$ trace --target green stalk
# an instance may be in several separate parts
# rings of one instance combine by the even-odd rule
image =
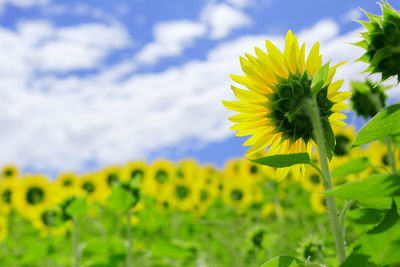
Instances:
[[[79,229],[79,225],[78,218],[74,216],[72,219],[73,225],[73,235],[72,239],[73,257],[73,266],[75,267],[79,267],[80,263],[80,259],[79,242],[79,234],[80,236]]]
[[[397,173],[394,157],[394,153],[393,155],[391,140],[389,136],[386,136],[385,138],[385,142],[387,147],[388,153],[388,160],[390,167],[391,165],[392,173],[395,174]]]
[[[332,185],[327,158],[327,153],[325,143],[325,138],[323,133],[321,121],[319,111],[316,100],[313,96],[312,103],[308,103],[304,106],[308,109],[309,114],[311,118],[314,130],[314,134],[316,138],[316,142],[318,147],[320,160],[321,168],[323,174],[322,178],[325,191],[332,190]],[[337,256],[339,261],[339,264],[343,263],[346,257],[345,244],[344,236],[342,227],[339,220],[339,215],[335,198],[331,196],[326,196],[327,205],[330,223],[332,230],[335,242]]]
[[[132,233],[131,216],[131,212],[129,209],[127,212],[127,222],[126,237],[127,245],[126,243],[127,248],[126,257],[126,267],[131,267],[132,265]]]

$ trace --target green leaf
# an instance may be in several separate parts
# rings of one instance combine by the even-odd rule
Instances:
[[[305,263],[295,257],[289,256],[278,256],[268,261],[259,267],[287,267],[298,266],[303,263]]]
[[[309,157],[308,153],[296,153],[292,154],[285,154],[269,156],[257,159],[249,159],[253,162],[263,165],[265,165],[278,168],[287,167],[298,164],[307,164],[311,163],[310,157]]]
[[[273,258],[262,265],[259,267],[294,267],[298,266],[307,267],[322,267],[323,265],[305,262],[291,256],[278,256],[274,258]]]
[[[327,154],[328,159],[331,160],[333,156],[335,149],[335,136],[330,123],[328,119],[326,118],[324,118],[320,121],[322,122],[322,126],[325,139],[325,143]]]
[[[378,267],[377,265],[370,261],[370,256],[363,254],[358,251],[358,249],[357,249],[351,253],[345,261],[345,262],[340,265],[340,267],[352,267],[356,266],[371,267]]]
[[[135,200],[135,198],[129,191],[124,188],[120,186],[118,186],[113,188],[112,193],[109,198],[108,201],[110,205],[111,209],[115,211],[124,212],[128,211],[132,206]]]
[[[393,201],[392,209],[388,211],[385,217],[382,222],[366,234],[361,237],[358,243],[360,247],[359,252],[365,255],[369,255],[370,257],[369,261],[373,262],[379,266],[386,266],[391,264],[400,262],[400,222],[399,217],[396,206]]]
[[[344,177],[348,175],[353,174],[359,173],[370,167],[371,167],[371,165],[367,157],[361,157],[359,158],[352,159],[345,163],[333,169],[332,174],[331,172],[332,177]]]
[[[85,198],[83,198],[77,197],[69,204],[66,210],[66,213],[71,216],[76,217],[81,217],[85,215],[87,211],[87,203]]]
[[[179,259],[189,258],[193,253],[191,250],[187,249],[172,243],[166,240],[158,240],[153,242],[152,243],[150,247],[150,248],[152,252],[152,256],[157,257],[167,257]]]
[[[363,180],[345,184],[333,190],[325,192],[326,195],[336,196],[336,197],[355,200],[361,200],[377,198],[382,198],[396,196],[400,196],[400,175],[384,174],[382,175],[373,175]]]
[[[311,86],[312,93],[314,96],[318,93],[325,83],[328,77],[329,71],[329,62],[328,62],[319,69],[313,78]]]
[[[394,136],[400,134],[400,104],[396,104],[386,108],[373,117],[364,127],[362,127],[357,136],[353,146],[357,146],[361,145],[380,139],[384,138],[386,136]]]

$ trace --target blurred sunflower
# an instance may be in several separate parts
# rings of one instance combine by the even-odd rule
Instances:
[[[41,236],[44,237],[53,236],[57,236],[65,234],[66,230],[70,226],[70,222],[65,222],[62,218],[62,211],[60,207],[54,206],[56,207],[47,208],[36,214],[31,220],[34,227],[39,230]]]
[[[149,167],[148,174],[143,181],[143,193],[146,195],[157,196],[161,194],[168,189],[168,184],[175,180],[176,174],[176,169],[174,165],[170,162],[166,160],[157,160]]]
[[[148,170],[147,164],[143,161],[136,161],[134,162],[130,162],[123,167],[121,173],[121,181],[138,180],[140,181],[144,180]]]
[[[62,194],[63,194],[63,198],[77,195],[79,192],[79,187],[77,177],[74,173],[67,172],[69,173],[64,173],[60,174],[57,178],[56,183],[59,187]]]
[[[315,212],[320,213],[324,213],[327,211],[326,200],[323,194],[319,192],[312,192],[310,196],[310,199],[311,207]]]
[[[3,213],[7,213],[10,211],[13,204],[13,198],[15,198],[15,189],[17,181],[18,180],[11,179],[9,180],[0,180],[0,212]]]
[[[230,179],[225,182],[223,190],[222,197],[225,203],[237,209],[240,214],[245,212],[247,208],[252,202],[252,193],[251,188],[248,183],[244,183],[239,177],[230,177]]]
[[[305,175],[301,181],[303,188],[310,192],[321,192],[324,190],[321,177],[319,173],[313,168],[308,168],[306,171]]]
[[[48,180],[45,176],[37,175],[28,175],[19,181],[13,199],[16,208],[20,214],[27,218],[30,218],[40,212],[47,207],[55,204],[60,196],[55,187]]]
[[[118,166],[109,166],[98,173],[98,174],[100,177],[100,179],[103,179],[103,183],[106,184],[104,185],[110,189],[115,186],[119,184],[121,180],[121,168]]]
[[[96,173],[90,173],[92,174],[87,174],[77,180],[79,180],[79,186],[80,190],[82,193],[82,195],[86,196],[89,202],[102,202],[107,198],[110,193],[110,190],[108,186],[107,188],[106,182]]]
[[[10,179],[17,178],[19,175],[19,170],[17,166],[10,164],[6,165],[5,165],[2,170],[1,177],[6,179]]]
[[[312,146],[316,147],[311,120],[305,109],[305,100],[312,98],[311,87],[313,78],[322,65],[322,57],[319,53],[319,42],[315,43],[305,61],[305,43],[300,48],[296,37],[290,30],[286,36],[284,54],[269,41],[265,41],[268,54],[255,47],[256,58],[246,53],[247,60],[241,56],[240,60],[245,76],[230,75],[234,81],[248,88],[249,90],[240,89],[232,85],[232,89],[235,95],[240,101],[223,101],[224,107],[240,113],[229,118],[232,122],[237,123],[230,129],[238,131],[237,136],[253,135],[242,145],[251,147],[245,155],[249,156],[263,149],[269,147],[267,154],[281,154],[305,152],[311,154]],[[344,80],[332,82],[333,77],[340,63],[330,68],[328,77],[322,88],[318,93],[316,97],[321,119],[326,128],[331,124],[341,126],[346,124],[340,120],[347,117],[339,112],[349,107],[341,102],[350,96],[351,92],[338,92]],[[297,178],[304,174],[304,165],[296,165],[290,168]],[[285,177],[290,169],[286,168],[278,170],[278,176]]]
[[[194,177],[198,175],[198,169],[199,171],[198,165],[196,161],[192,159],[186,159],[180,162],[179,162],[176,168],[176,178],[181,179],[191,180]]]
[[[183,180],[179,180],[174,183],[173,187],[172,198],[172,202],[173,206],[181,210],[185,211],[189,211],[193,206],[195,202],[195,196],[196,198],[194,185],[189,182]]]

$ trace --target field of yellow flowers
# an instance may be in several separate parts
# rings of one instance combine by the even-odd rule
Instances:
[[[361,34],[362,40],[355,44],[367,50],[360,60],[370,64],[366,72],[382,75],[379,83],[368,80],[351,82],[351,92],[339,91],[344,81],[334,79],[335,72],[344,62],[331,67],[329,62],[323,65],[318,41],[305,55],[305,44],[300,44],[290,29],[286,34],[284,50],[280,50],[270,40],[266,41],[266,52],[259,48],[255,48],[256,57],[247,54],[239,60],[245,76],[230,75],[235,83],[231,88],[238,101],[222,101],[224,106],[238,113],[229,118],[234,124],[231,128],[239,136],[250,136],[243,145],[250,146],[244,158],[230,159],[222,169],[209,165],[200,165],[190,158],[176,163],[161,158],[152,162],[134,161],[121,166],[111,166],[89,173],[62,173],[54,180],[37,173],[21,173],[17,166],[11,164],[2,167],[0,181],[0,266],[85,266],[89,267],[124,266],[199,266],[230,266],[293,267],[297,266],[384,267],[400,267],[400,176],[397,169],[400,164],[400,104],[388,105],[383,81],[400,75],[400,12],[392,8],[388,2],[381,2],[382,15],[367,14],[370,21],[361,23],[367,31]],[[363,117],[365,125],[359,129],[342,121],[347,118],[343,111],[351,106],[354,116]]]
[[[307,169],[304,178],[300,180],[291,175],[283,180],[277,177],[276,169],[256,164],[244,159],[231,159],[222,170],[210,165],[202,166],[190,159],[175,163],[161,159],[150,163],[140,162],[130,162],[123,166],[110,166],[92,173],[81,174],[69,173],[60,174],[54,182],[39,174],[21,175],[17,167],[12,165],[4,166],[1,176],[0,187],[1,204],[0,211],[1,266],[124,266],[127,260],[134,266],[258,266],[267,259],[283,253],[297,256],[301,259],[329,263],[335,258],[333,240],[326,237],[329,230],[320,174],[312,169]],[[356,158],[369,166],[360,172],[341,174],[340,168],[333,164],[333,184],[339,185],[347,181],[354,181],[366,174],[387,172],[389,168],[386,147],[378,142],[357,150],[348,150],[356,135],[352,126],[336,131],[336,148],[333,162],[338,164]],[[374,219],[363,221],[364,210],[350,213],[351,219],[346,224],[348,240],[355,238],[365,229],[377,222],[382,214],[376,213]],[[396,162],[400,164],[400,155],[396,154]],[[317,157],[313,157],[313,161],[318,162]]]

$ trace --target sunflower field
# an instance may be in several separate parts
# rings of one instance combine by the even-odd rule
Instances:
[[[400,163],[400,104],[389,105],[385,91],[392,87],[381,82],[400,75],[400,12],[394,9],[386,2],[381,2],[382,15],[366,14],[370,20],[360,22],[365,28],[360,42],[353,44],[366,50],[359,60],[368,64],[367,74],[381,74],[378,82],[368,79],[351,81],[351,91],[340,91],[344,80],[335,80],[334,75],[344,62],[331,66],[323,60],[317,41],[308,52],[289,29],[282,49],[267,39],[265,49],[255,47],[255,56],[247,54],[239,59],[244,75],[230,75],[233,81],[232,90],[237,101],[221,101],[225,107],[235,112],[229,119],[237,136],[250,136],[243,145],[250,147],[244,158],[232,158],[221,168],[211,165],[202,165],[190,158],[176,162],[165,159],[158,159],[151,162],[133,161],[85,173],[63,172],[54,179],[38,173],[24,173],[14,164],[2,166],[0,181],[0,266],[75,266],[95,267],[166,266],[231,267],[254,266],[269,267],[324,266],[359,267],[400,266],[400,177],[398,170]],[[344,111],[349,108],[364,125],[346,125]]]

